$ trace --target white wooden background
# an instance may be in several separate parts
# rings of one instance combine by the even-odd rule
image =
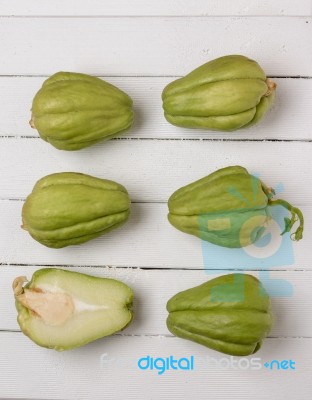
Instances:
[[[312,195],[311,174],[312,132],[312,0],[160,0],[156,1],[136,0],[57,0],[50,2],[39,0],[1,0],[0,5],[0,41],[1,45],[0,84],[1,91],[0,160],[0,398],[47,399],[239,399],[310,400],[312,396],[311,372],[312,344],[312,259],[311,255]],[[294,244],[294,264],[272,268],[271,278],[288,280],[294,287],[293,297],[273,297],[275,325],[263,347],[256,355],[264,362],[274,359],[292,359],[296,361],[296,371],[238,370],[202,365],[194,371],[168,372],[159,377],[154,371],[141,372],[135,363],[142,356],[167,357],[226,357],[196,344],[172,337],[165,327],[165,302],[176,292],[201,283],[214,275],[204,273],[200,240],[173,229],[166,221],[166,200],[174,190],[217,169],[232,164],[240,164],[255,172],[269,185],[284,184],[283,197],[302,208],[307,222],[303,241]],[[19,332],[11,289],[12,280],[19,275],[30,276],[37,268],[56,265],[100,276],[114,277],[128,283],[135,291],[135,320],[124,332],[69,352],[59,353],[37,347]],[[160,94],[166,84],[203,63],[218,56],[236,53],[244,54],[257,60],[278,85],[276,104],[267,117],[259,126],[237,133],[226,134],[178,129],[163,119]],[[49,173],[69,170],[83,172],[116,180],[127,187],[133,201],[131,221],[122,228],[82,246],[56,250],[48,249],[35,242],[19,228],[22,203],[37,179]],[[134,100],[136,114],[133,129],[121,138],[77,152],[61,152],[43,142],[28,125],[32,98],[47,76],[59,70],[79,71],[100,76],[127,91]],[[112,361],[110,365],[101,365],[102,353]],[[257,277],[260,271],[252,271]]]

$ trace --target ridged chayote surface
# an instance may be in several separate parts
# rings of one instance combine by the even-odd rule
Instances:
[[[69,72],[58,72],[46,80],[33,99],[32,108],[31,126],[37,129],[42,139],[48,142],[58,149],[65,150],[78,150],[103,140],[107,140],[119,134],[127,129],[132,125],[133,119],[132,100],[128,95],[116,87],[98,78],[84,74]]]
[[[184,77],[170,83],[163,91],[162,95],[165,118],[174,125],[189,128],[196,128],[225,131],[232,131],[250,126],[257,123],[265,114],[274,100],[276,84],[267,78],[264,72],[258,63],[242,55],[231,55],[218,58],[207,63],[194,70]]]
[[[182,231],[196,236],[204,240],[223,247],[236,248],[243,247],[255,242],[262,236],[271,218],[270,207],[280,205],[288,209],[291,214],[291,219],[286,218],[284,233],[290,231],[295,222],[299,219],[300,224],[293,236],[295,240],[301,240],[303,229],[303,216],[299,209],[292,206],[284,200],[272,200],[275,191],[269,188],[258,178],[249,174],[247,170],[240,166],[231,166],[219,170],[201,179],[179,189],[171,195],[168,201],[169,214],[168,219],[173,226]]]
[[[49,175],[39,180],[34,187],[32,193],[27,197],[22,210],[23,229],[27,230],[34,239],[48,247],[58,248],[82,243],[106,233],[125,223],[130,215],[130,200],[127,190],[121,185],[112,181],[74,172],[65,172]]]
[[[167,304],[167,309],[169,313],[167,320],[167,326],[170,332],[179,337],[193,341],[220,352],[237,356],[246,356],[254,353],[259,350],[264,339],[270,331],[272,324],[272,316],[269,296],[264,289],[260,281],[251,275],[243,274],[229,274],[211,280],[199,286],[181,292],[172,297]]]

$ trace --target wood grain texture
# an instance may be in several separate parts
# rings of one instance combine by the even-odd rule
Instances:
[[[168,123],[163,116],[161,93],[165,86],[176,78],[138,77],[108,77],[103,79],[117,86],[129,94],[134,102],[135,119],[133,127],[122,137],[148,138],[205,139],[258,140],[264,139],[273,140],[311,140],[312,124],[310,113],[312,106],[312,79],[287,79],[273,78],[277,84],[276,101],[269,113],[257,126],[229,133],[178,128]],[[0,102],[6,111],[2,116],[0,130],[0,136],[22,136],[31,137],[38,136],[37,131],[30,128],[29,124],[31,104],[34,96],[46,78],[40,77],[0,77],[0,83],[2,94]]]
[[[80,172],[116,181],[122,184],[128,189],[133,202],[166,202],[171,194],[179,188],[211,173],[218,169],[232,165],[242,165],[251,173],[257,174],[270,187],[278,187],[282,184],[282,196],[298,206],[310,204],[312,195],[311,176],[309,168],[312,148],[312,142],[250,142],[166,140],[113,140],[76,152],[59,151],[39,138],[20,139],[16,138],[1,138],[0,157],[2,164],[0,172],[0,199],[24,198],[30,193],[36,181],[42,177],[51,173],[66,171]]]
[[[72,16],[100,16],[98,15],[113,16],[117,15],[126,16],[140,16],[144,15],[153,16],[200,15],[198,16],[207,15],[267,15],[271,16],[280,15],[311,15],[311,4],[309,0],[301,0],[297,2],[290,0],[274,0],[274,2],[267,0],[255,0],[257,1],[243,0],[202,0],[191,1],[185,0],[159,0],[156,2],[141,0],[134,0],[130,2],[126,0],[92,0],[88,2],[81,0],[55,0],[52,2],[43,2],[39,0],[30,0],[26,2],[19,0],[12,0],[1,5],[0,15],[19,16],[63,16],[67,15]]]
[[[11,0],[0,2],[0,34],[1,44],[0,82],[1,92],[0,162],[0,399],[142,399],[251,400],[311,400],[312,346],[311,292],[312,194],[311,174],[312,38],[312,0],[193,0],[128,1],[124,0],[56,0],[52,2]],[[267,250],[253,259],[253,266],[248,268],[245,249],[231,252],[211,245],[207,247],[198,239],[174,229],[167,221],[167,199],[174,190],[219,168],[236,164],[245,166],[253,173],[258,173],[264,182],[281,190],[279,196],[302,208],[306,224],[303,241],[282,248],[279,235],[273,235],[270,246],[277,249],[278,259],[266,261]],[[30,275],[42,266],[55,265],[94,275],[122,280],[135,290],[135,320],[125,331],[73,351],[60,353],[40,348],[19,332],[11,286],[14,276]],[[263,281],[272,296],[275,326],[257,355],[262,366],[261,370],[225,368],[233,359],[190,342],[175,338],[167,331],[165,303],[174,293],[199,284],[221,273],[228,273],[226,269],[242,271],[249,270]],[[278,84],[276,103],[269,114],[257,127],[231,134],[186,130],[171,126],[163,118],[160,93],[166,84],[219,55],[243,54],[257,60],[269,76],[274,76]],[[36,180],[47,174],[66,170],[83,172],[116,180],[127,187],[133,200],[131,220],[123,227],[84,245],[57,250],[49,249],[36,242],[20,228],[23,200],[30,192]],[[32,98],[46,77],[60,70],[76,71],[100,76],[129,93],[134,100],[135,120],[133,128],[121,138],[77,152],[62,152],[43,142],[28,125]],[[155,357],[195,357],[196,371],[171,371],[158,376],[156,371],[140,371],[137,366],[138,359],[148,355]],[[296,361],[296,370],[267,370],[263,364],[274,359]]]
[[[131,287],[134,292],[134,319],[130,326],[123,331],[122,335],[171,335],[166,326],[166,319],[168,314],[166,310],[166,303],[172,296],[181,291],[201,284],[219,275],[227,272],[214,271],[208,274],[203,271],[184,271],[167,270],[169,271],[116,268],[108,268],[77,267],[67,269],[96,276],[116,279],[122,281]],[[258,277],[263,283],[272,299],[272,309],[274,317],[274,326],[268,337],[312,337],[312,320],[303,317],[309,313],[312,307],[312,299],[310,295],[312,280],[312,271],[274,271],[269,274],[262,272],[244,271]],[[1,311],[0,330],[20,330],[16,320],[17,313],[15,309],[13,292],[11,286],[14,279],[19,276],[26,276],[30,279],[34,271],[38,270],[40,266],[1,266],[0,271],[0,297]],[[279,296],[281,281],[286,281],[293,287],[289,295]]]
[[[276,17],[248,18],[244,17],[154,18],[148,17],[130,18],[8,18],[2,17],[0,27],[0,36],[3,42],[0,75],[49,75],[58,70],[78,70],[97,75],[130,76],[154,76],[183,75],[207,61],[228,54],[243,54],[257,60],[268,74],[276,76],[303,75],[312,75],[312,26],[311,17]]]
[[[252,268],[270,270],[270,269],[311,270],[311,251],[312,233],[310,228],[312,224],[312,205],[301,207],[305,217],[305,224],[304,239],[299,242],[280,242],[279,232],[275,232],[269,240],[270,246],[265,246],[259,255],[253,247],[246,250],[236,249],[227,249],[212,245],[206,247],[202,241],[196,237],[181,232],[172,227],[167,220],[167,204],[154,204],[141,203],[132,205],[132,214],[129,221],[122,227],[80,246],[74,246],[61,249],[49,249],[33,240],[28,233],[20,228],[22,201],[15,201],[1,200],[0,205],[0,221],[3,228],[0,232],[0,264],[73,265],[99,266],[108,265],[130,267],[167,268],[232,269],[242,269],[247,268],[245,264],[250,258],[246,256],[246,251],[251,255],[253,263]],[[267,258],[275,252],[278,256],[277,260]],[[284,248],[281,243],[286,243]]]
[[[61,353],[37,347],[20,333],[0,332],[0,367],[3,372],[0,379],[0,396],[4,398],[63,399],[91,399],[101,399],[117,400],[125,398],[146,399],[171,399],[175,400],[193,398],[204,400],[212,397],[219,400],[227,398],[249,400],[252,392],[252,398],[256,400],[287,399],[310,400],[312,388],[310,376],[312,372],[311,363],[311,354],[307,349],[312,347],[312,339],[268,339],[258,353],[252,357],[244,358],[251,364],[251,358],[256,358],[261,365],[259,370],[246,369],[247,361],[241,362],[243,368],[239,369],[231,366],[231,358],[217,353],[191,342],[171,337],[131,337],[113,336],[72,351]],[[196,370],[192,371],[169,371],[159,376],[155,370],[141,371],[136,364],[140,358],[148,355],[155,358],[172,356],[177,358],[194,356]],[[269,370],[264,367],[264,363],[274,359],[281,360],[286,359],[295,361],[296,370]],[[23,377],[23,385],[17,378]]]

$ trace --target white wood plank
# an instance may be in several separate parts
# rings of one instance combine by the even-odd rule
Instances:
[[[82,0],[56,0],[52,2],[43,2],[39,0],[32,0],[25,2],[21,0],[12,0],[1,5],[0,10],[0,15],[19,16],[52,16],[62,16],[66,15],[83,16],[87,15],[97,16],[102,15],[109,16],[122,15],[120,16],[157,15],[171,16],[180,15],[278,15],[311,15],[311,4],[309,0],[301,0],[294,2],[291,0],[274,0],[274,2],[267,0],[237,0],[234,2],[231,0],[198,0],[194,1],[180,0],[159,0],[156,2],[149,2],[142,0],[135,0],[130,2],[126,0],[93,0],[86,2]]]
[[[233,359],[205,348],[189,341],[169,337],[127,337],[115,336],[101,340],[82,348],[67,352],[61,353],[39,348],[20,333],[10,333],[0,332],[0,349],[1,353],[0,364],[2,370],[0,392],[2,398],[79,399],[120,399],[124,398],[147,399],[180,399],[193,398],[203,400],[211,397],[222,400],[229,398],[235,400],[250,399],[251,393],[254,400],[291,399],[310,400],[312,388],[311,381],[311,357],[312,339],[267,339],[261,350],[252,357],[244,358],[250,362],[252,358],[261,365],[260,370],[224,368],[225,364],[233,365]],[[161,376],[154,370],[140,370],[137,365],[138,359],[148,356],[165,358],[172,356],[177,358],[194,356],[195,371],[167,371]],[[268,370],[262,364],[275,359],[280,361],[285,359],[294,361],[296,370]],[[240,364],[246,368],[248,362],[244,361]],[[300,387],[300,397],[297,396]],[[242,359],[235,358],[236,362]]]
[[[197,238],[179,231],[172,227],[167,220],[167,204],[133,204],[131,218],[124,226],[101,237],[79,246],[69,247],[62,249],[49,249],[33,240],[28,234],[20,228],[22,202],[2,200],[0,204],[0,219],[1,223],[0,238],[0,263],[13,264],[60,265],[107,265],[132,267],[167,268],[243,269],[247,268],[247,263],[252,262],[252,268],[259,269],[311,269],[311,254],[312,232],[309,228],[312,224],[312,205],[301,207],[305,217],[305,225],[304,238],[299,242],[283,241],[285,248],[281,246],[279,234],[273,235],[269,247],[264,247],[263,254],[256,255],[252,248],[247,250],[251,255],[251,259],[242,249],[225,249],[221,247],[211,245],[207,247]],[[276,255],[277,259],[266,259],[271,253]]]
[[[98,75],[128,76],[146,75],[150,76],[183,75],[204,62],[226,54],[240,53],[255,59],[261,64],[268,75],[312,75],[312,28],[311,17],[282,17],[248,18],[244,17],[154,18],[149,17],[133,18],[9,18],[2,17],[0,28],[0,36],[2,40],[2,61],[0,67],[0,74],[9,75],[33,74],[40,75],[50,74],[60,70],[79,70]]]
[[[123,335],[169,335],[166,325],[167,312],[166,303],[176,293],[198,285],[219,275],[218,270],[208,275],[203,271],[171,270],[151,270],[115,268],[95,268],[77,267],[66,269],[102,277],[106,277],[121,280],[133,289],[135,298],[134,307],[134,319],[130,326],[123,331]],[[310,295],[312,280],[312,271],[274,271],[270,273],[271,284],[267,283],[267,277],[262,272],[246,271],[262,280],[272,299],[272,308],[275,320],[273,329],[268,336],[273,337],[312,337],[312,319],[303,317],[310,315],[312,308],[312,299]],[[16,320],[16,312],[12,290],[12,282],[18,276],[26,276],[30,279],[34,271],[38,270],[40,266],[1,266],[0,271],[0,297],[1,311],[0,330],[20,330]],[[278,290],[279,280],[287,281],[292,287],[292,293],[287,294],[284,291],[284,296],[279,296]]]
[[[265,120],[255,128],[232,135],[183,130],[170,125],[163,119],[160,94],[167,82],[220,55],[239,53],[255,58],[270,76],[312,76],[312,6],[310,0],[262,0],[173,0],[156,2],[115,0],[85,2],[81,0],[56,0],[52,2],[11,0],[0,4],[0,34],[2,46],[0,73],[1,98],[0,161],[0,398],[65,399],[199,399],[310,400],[312,391],[311,375],[312,329],[310,288],[312,277],[310,244],[312,240],[311,173],[311,133],[312,79],[277,79],[278,88],[276,104]],[[263,367],[259,370],[225,369],[220,364],[233,359],[190,342],[172,337],[166,329],[166,301],[175,293],[214,277],[218,266],[225,263],[226,249],[204,249],[199,239],[175,230],[166,220],[167,208],[165,201],[174,190],[221,167],[238,163],[259,174],[268,185],[285,187],[280,196],[301,207],[305,216],[306,228],[303,241],[293,244],[294,260],[268,263],[260,259],[253,274],[263,279],[269,276],[273,279],[271,290],[283,279],[293,286],[293,294],[272,298],[275,326],[257,355],[263,365],[266,361],[292,359],[296,362],[296,371],[270,371]],[[120,279],[135,290],[135,321],[123,332],[71,352],[59,353],[39,348],[18,331],[11,286],[14,276],[29,275],[42,265],[74,265],[73,270]],[[133,201],[131,219],[124,227],[85,245],[58,250],[47,249],[36,242],[19,228],[22,200],[30,191],[35,181],[46,174],[64,170],[74,170],[117,180],[128,188]],[[60,152],[40,140],[27,124],[32,97],[45,77],[59,70],[79,71],[101,76],[125,90],[134,98],[136,117],[134,127],[122,138],[75,153]],[[195,355],[196,371],[171,371],[159,376],[156,371],[140,371],[137,366],[138,358],[147,356],[180,358]],[[169,140],[161,139],[199,139],[203,138],[250,140],[276,139],[281,140],[302,140],[306,142],[225,142]],[[246,265],[232,253],[233,257],[232,269],[243,270]],[[203,255],[208,251],[210,271],[204,271]],[[272,243],[279,243],[277,235]],[[139,266],[151,269],[129,268]]]
[[[312,79],[287,79],[273,78],[278,86],[275,104],[265,119],[255,127],[230,133],[185,129],[173,126],[166,121],[163,115],[161,96],[163,88],[175,78],[140,77],[109,77],[104,79],[126,91],[134,100],[135,120],[133,127],[122,137],[151,138],[217,138],[222,139],[229,138],[235,140],[246,139],[250,140],[269,139],[281,139],[292,140],[311,139],[312,123],[310,116],[310,111],[312,107]],[[2,115],[0,131],[0,136],[38,136],[37,131],[30,128],[29,124],[31,103],[34,96],[46,78],[40,77],[1,77],[0,84],[5,110]]]
[[[92,147],[75,152],[60,151],[38,138],[1,138],[0,157],[2,166],[0,173],[0,198],[24,198],[30,193],[36,181],[42,177],[51,173],[66,171],[76,171],[104,178],[115,180],[126,186],[133,201],[166,202],[171,194],[180,187],[205,176],[220,168],[232,165],[241,165],[247,168],[250,173],[258,174],[267,185],[275,188],[281,184],[284,186],[283,197],[299,206],[310,204],[312,192],[310,166],[312,143],[298,142],[244,142],[218,141],[148,140],[117,140],[105,142]]]

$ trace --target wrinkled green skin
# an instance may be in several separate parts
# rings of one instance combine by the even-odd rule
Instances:
[[[132,100],[128,95],[116,87],[98,78],[79,73],[63,72],[58,72],[46,80],[33,99],[32,109],[31,126],[37,129],[41,138],[58,149],[65,150],[78,150],[92,145],[100,141],[111,139],[126,130],[132,125],[133,119]]]
[[[80,244],[102,235],[120,226],[126,222],[130,214],[130,199],[126,189],[121,185],[113,181],[97,178],[84,174],[69,172],[47,175],[36,183],[31,194],[27,197],[22,210],[23,229],[27,230],[32,237],[43,245],[53,248],[61,248],[67,246]]]
[[[167,326],[170,332],[179,337],[193,341],[214,350],[227,354],[237,356],[247,356],[253,354],[259,350],[264,339],[268,334],[272,325],[272,316],[269,297],[262,285],[255,277],[245,274],[229,274],[211,280],[199,286],[181,292],[172,297],[167,304],[167,309],[169,313],[167,320]]]
[[[173,226],[182,231],[196,236],[204,240],[220,246],[231,248],[238,248],[247,246],[257,241],[263,234],[271,218],[270,207],[278,203],[286,203],[293,217],[283,233],[288,232],[296,221],[297,214],[301,212],[282,200],[271,201],[275,191],[265,186],[261,180],[249,174],[245,168],[238,166],[231,166],[219,170],[174,192],[168,201],[169,214],[168,219]],[[295,240],[302,239],[303,223],[303,217],[295,234]],[[210,224],[218,224],[222,224],[216,227]]]
[[[52,274],[54,277],[54,281],[61,285],[64,275],[71,275],[73,279],[83,279],[86,286],[91,286],[95,284],[99,287],[100,283],[108,280],[116,285],[122,286],[128,290],[129,294],[125,306],[129,311],[129,320],[127,324],[119,330],[124,330],[131,322],[133,318],[133,313],[131,309],[133,302],[133,292],[131,288],[119,281],[113,279],[96,277],[89,275],[76,272],[68,271],[56,268],[44,268],[36,271],[33,275],[31,280],[23,287],[29,289],[34,289],[41,280]],[[68,347],[64,346],[47,346],[46,344],[36,340],[31,331],[27,329],[29,319],[33,318],[29,309],[27,308],[16,299],[15,302],[16,309],[18,313],[17,321],[23,333],[39,346],[60,351],[69,350],[86,345],[90,341],[83,341],[77,342],[75,346]],[[102,338],[104,336],[97,336],[99,337],[94,337],[92,341]],[[114,331],[109,334],[115,333]]]
[[[164,114],[167,121],[174,125],[187,128],[196,128],[221,131],[233,131],[256,124],[265,114],[274,100],[276,85],[267,79],[265,73],[256,62],[240,55],[230,55],[213,60],[199,67],[184,77],[172,82],[164,89],[162,94]]]

